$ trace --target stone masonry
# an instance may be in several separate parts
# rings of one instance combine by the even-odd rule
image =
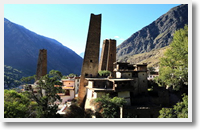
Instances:
[[[83,107],[85,103],[84,99],[85,99],[86,94],[86,90],[85,86],[87,85],[87,80],[84,78],[91,77],[96,77],[98,74],[99,52],[100,44],[101,26],[101,14],[97,15],[91,14],[89,27],[87,39],[86,45],[84,58],[82,67],[81,74],[80,82],[79,91],[78,95],[79,105]]]
[[[102,70],[107,70],[113,72],[113,63],[116,62],[116,40],[108,39],[110,40],[106,39],[103,42],[101,55],[99,67],[99,71]]]
[[[47,73],[47,50],[43,49],[40,49],[39,52],[38,60],[37,65],[36,78],[38,79],[42,76],[46,75]]]

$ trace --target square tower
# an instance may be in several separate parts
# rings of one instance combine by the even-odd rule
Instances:
[[[79,100],[79,105],[83,107],[85,102],[84,99],[86,95],[86,90],[85,86],[87,85],[87,80],[84,78],[91,77],[96,77],[98,74],[99,55],[100,42],[101,28],[101,14],[97,15],[91,14],[89,27],[87,39],[86,45],[84,58],[82,67],[81,74],[79,90],[78,96]]]
[[[102,50],[101,55],[99,67],[99,71],[102,70],[107,70],[113,72],[114,66],[113,68],[113,63],[116,62],[116,40],[111,39],[107,40],[109,39],[105,39],[103,42]]]
[[[101,54],[99,66],[99,71],[104,70],[108,69],[107,68],[107,58],[108,54],[109,40],[107,39],[106,38],[103,42]]]
[[[41,76],[43,76],[47,74],[47,50],[43,49],[40,49],[39,52],[38,60],[37,64],[36,77],[38,79],[40,79]]]

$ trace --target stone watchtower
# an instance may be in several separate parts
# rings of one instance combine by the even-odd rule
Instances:
[[[102,70],[107,70],[113,72],[113,63],[116,62],[116,40],[111,39],[107,40],[109,39],[105,39],[103,42],[101,55],[99,67],[99,71]]]
[[[48,50],[42,49],[38,51],[40,52],[39,53],[37,65],[36,78],[38,79],[42,76],[46,75],[47,73],[47,51]]]
[[[87,39],[86,45],[84,58],[82,67],[81,74],[79,90],[78,96],[79,100],[79,105],[83,107],[85,102],[84,100],[86,95],[86,90],[85,86],[87,85],[87,80],[84,78],[91,77],[96,77],[98,74],[99,52],[100,44],[101,26],[101,14],[97,15],[91,14],[89,27]]]

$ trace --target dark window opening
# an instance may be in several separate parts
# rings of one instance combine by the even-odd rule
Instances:
[[[70,96],[70,90],[65,90],[65,95]]]
[[[87,72],[86,74],[85,72],[85,76],[88,76]]]
[[[91,63],[94,61],[90,60]]]

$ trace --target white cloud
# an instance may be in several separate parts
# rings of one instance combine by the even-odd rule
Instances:
[[[114,38],[119,38],[119,36],[114,36]]]
[[[126,40],[124,38],[120,38],[119,40]]]

